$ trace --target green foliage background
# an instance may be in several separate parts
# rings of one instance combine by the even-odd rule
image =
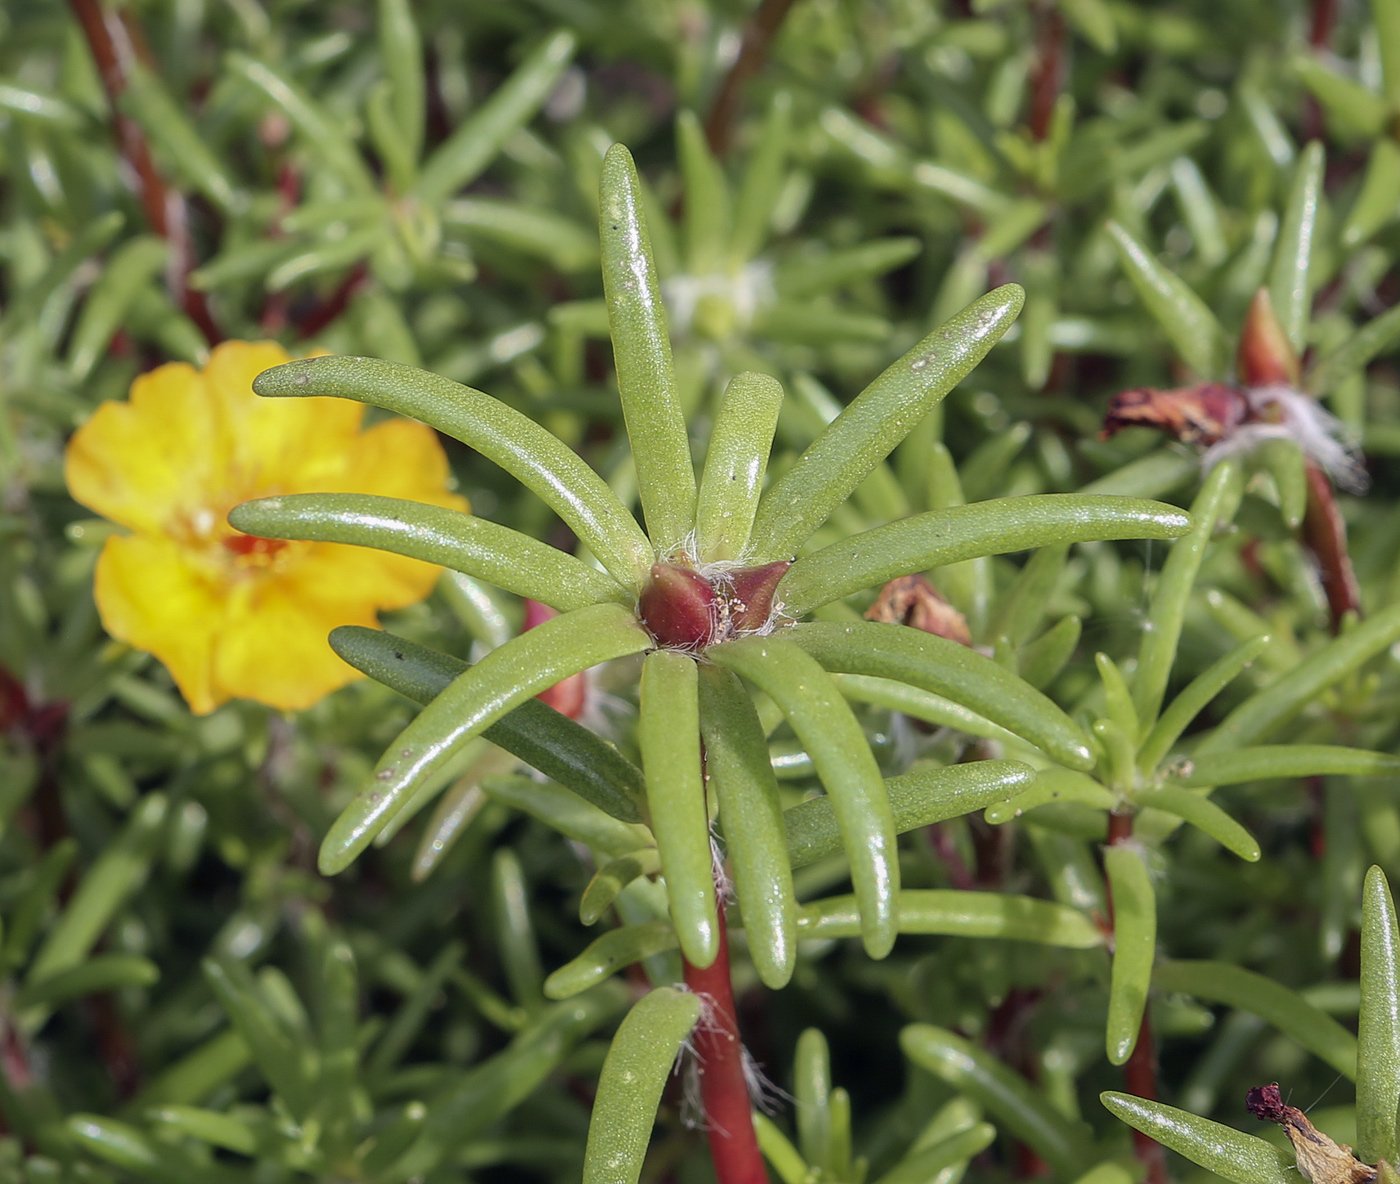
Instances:
[[[804,866],[788,830],[793,889],[810,930],[780,991],[737,937],[734,974],[745,1043],[781,1093],[758,1135],[784,1183],[1079,1177],[1115,1184],[1141,1175],[1122,1118],[1180,1151],[1171,1173],[1281,1179],[1269,1149],[1101,1092],[1119,1090],[1147,993],[1161,1101],[1255,1134],[1243,1091],[1274,1079],[1301,1105],[1330,1090],[1314,1119],[1369,1161],[1395,1156],[1400,1064],[1393,910],[1382,874],[1400,875],[1399,697],[1400,313],[1400,5],[991,0],[971,5],[797,0],[744,88],[720,160],[703,132],[756,14],[736,2],[531,0],[511,5],[158,0],[109,7],[14,0],[0,11],[0,432],[0,1176],[21,1181],[544,1180],[709,1179],[709,1160],[674,1084],[648,1106],[607,1081],[612,1038],[656,1078],[693,1020],[656,867],[643,862],[593,916],[668,936],[609,979],[577,909],[599,866],[633,852],[617,821],[553,783],[500,775],[454,789],[462,823],[441,853],[422,814],[333,878],[317,872],[316,850],[417,706],[379,682],[358,683],[293,718],[242,701],[194,719],[157,662],[104,638],[91,597],[91,567],[107,532],[63,488],[64,439],[154,363],[207,356],[207,332],[400,362],[488,390],[574,447],[630,507],[640,485],[623,427],[595,229],[606,148],[631,147],[674,344],[675,400],[701,459],[729,379],[754,370],[785,386],[769,477],[779,477],[875,375],[992,288],[1021,284],[1026,302],[1014,326],[830,516],[805,550],[914,515],[991,499],[1074,493],[1161,499],[1193,510],[1193,530],[1173,544],[1062,530],[930,570],[981,646],[1095,738],[1091,769],[1072,771],[959,700],[852,672],[841,682],[884,778],[1004,757],[1032,763],[969,810],[925,785],[897,851],[909,916],[889,958],[867,958],[846,892],[852,869],[828,820]],[[1362,443],[1371,490],[1341,497],[1365,615],[1332,635],[1318,574],[1298,531],[1301,464],[1286,443],[1202,473],[1196,452],[1141,428],[1098,440],[1106,400],[1122,389],[1227,378],[1246,306],[1267,287],[1316,394]],[[520,598],[451,573],[431,599],[384,622],[398,636],[459,660],[396,687],[421,700],[521,629]],[[552,543],[565,538],[548,506],[470,449],[446,442],[474,514]],[[605,668],[590,723],[639,763],[637,666]],[[783,808],[816,798],[826,780],[793,727],[765,718]],[[618,1175],[584,1159],[595,1093],[638,1142]],[[79,18],[97,13],[115,39],[124,88],[113,110]],[[140,139],[187,226],[153,224],[132,162]],[[1152,721],[1198,675],[1201,701],[1153,741]],[[857,620],[875,587],[820,605],[827,621]],[[1135,843],[1108,846],[1112,813],[1136,815]],[[560,1001],[559,968],[602,983]],[[920,896],[974,889],[998,900]]]

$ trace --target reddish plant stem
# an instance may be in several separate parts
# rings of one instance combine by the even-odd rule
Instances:
[[[1314,0],[1310,25],[1309,42],[1315,49],[1325,49],[1329,46],[1336,15],[1336,0]]]
[[[345,312],[354,296],[368,280],[368,270],[365,263],[357,263],[328,298],[296,321],[297,336],[302,339],[309,338],[320,332]]]
[[[1035,60],[1030,83],[1030,107],[1027,122],[1032,137],[1037,141],[1044,141],[1049,134],[1057,101],[1063,85],[1065,69],[1065,24],[1058,5],[1043,4],[1040,8]]]
[[[714,962],[703,970],[684,960],[684,979],[691,991],[701,999],[705,1009],[692,1037],[708,1140],[718,1184],[768,1184],[768,1178],[752,1125],[750,1096],[743,1066],[743,1049],[738,1032],[731,978],[726,924],[722,907],[718,915],[719,950]]]
[[[84,33],[110,106],[114,128],[121,155],[135,174],[139,198],[151,228],[170,245],[170,259],[166,282],[185,314],[191,318],[212,346],[223,339],[212,317],[204,294],[190,287],[187,279],[196,264],[187,222],[187,206],[182,195],[167,185],[156,167],[145,135],[139,124],[121,111],[120,100],[127,87],[128,67],[136,60],[138,35],[125,22],[132,19],[124,9],[106,8],[97,0],[70,0],[70,5]]]
[[[1156,1101],[1158,1096],[1155,1049],[1148,1010],[1144,1009],[1137,1040],[1133,1051],[1124,1067],[1124,1081],[1127,1092],[1145,1100]],[[1144,1165],[1146,1184],[1168,1184],[1164,1148],[1149,1136],[1133,1130],[1132,1139],[1135,1157]],[[1113,811],[1109,815],[1107,845],[1121,845],[1132,840],[1133,813]],[[1108,903],[1111,923],[1114,908],[1110,891]]]
[[[724,80],[707,117],[705,129],[709,146],[716,156],[723,160],[731,146],[734,128],[747,82],[760,71],[767,57],[771,43],[795,0],[763,0],[745,30],[739,55]]]
[[[1144,1011],[1138,1038],[1133,1052],[1124,1066],[1124,1079],[1127,1092],[1148,1101],[1157,1101],[1155,1050],[1149,1015]],[[1145,1166],[1147,1184],[1167,1184],[1166,1162],[1164,1148],[1149,1136],[1135,1129],[1132,1133],[1135,1157]]]
[[[1332,632],[1336,634],[1346,613],[1361,613],[1360,592],[1348,549],[1346,526],[1338,507],[1330,479],[1317,465],[1309,461],[1306,468],[1308,496],[1302,531],[1302,539],[1317,561],[1320,577],[1329,607]]]

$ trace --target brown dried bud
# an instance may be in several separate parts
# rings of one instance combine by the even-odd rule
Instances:
[[[1229,385],[1218,383],[1201,383],[1193,386],[1168,390],[1137,388],[1122,392],[1113,398],[1106,414],[1100,438],[1106,439],[1127,427],[1146,426],[1162,430],[1180,441],[1209,446],[1229,435],[1245,421],[1249,414],[1249,405],[1242,391]]]
[[[1369,1184],[1376,1179],[1376,1169],[1356,1159],[1348,1145],[1338,1144],[1314,1127],[1302,1111],[1283,1102],[1278,1085],[1272,1084],[1251,1089],[1247,1094],[1246,1105],[1250,1113],[1261,1120],[1275,1122],[1283,1128],[1294,1148],[1298,1170],[1304,1179],[1313,1184]]]
[[[1299,381],[1299,358],[1274,311],[1267,289],[1259,288],[1251,302],[1240,337],[1237,358],[1238,379],[1246,386],[1254,387],[1283,384],[1296,387]]]
[[[651,570],[651,577],[640,596],[640,614],[643,622],[660,646],[687,649],[699,648],[711,642],[718,620],[715,590],[707,580],[692,569],[668,563],[656,563]]]
[[[972,639],[965,617],[938,592],[923,575],[908,575],[889,581],[865,615],[865,619],[879,622],[903,624],[970,647]]]

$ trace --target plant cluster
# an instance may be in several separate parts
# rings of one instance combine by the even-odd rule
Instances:
[[[69,3],[0,10],[0,1180],[29,1184],[550,1181],[596,1184],[936,1184],[1028,1178],[1115,1184],[1220,1177],[1242,1184],[1391,1182],[1400,1151],[1400,935],[1388,880],[1400,873],[1400,371],[1400,2],[991,0],[924,6],[887,0],[536,0],[511,7],[403,0]]]

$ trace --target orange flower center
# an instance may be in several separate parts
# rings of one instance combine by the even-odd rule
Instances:
[[[264,559],[268,560],[288,546],[287,540],[269,539],[243,534],[236,534],[222,540],[222,545],[234,555],[243,558]]]

